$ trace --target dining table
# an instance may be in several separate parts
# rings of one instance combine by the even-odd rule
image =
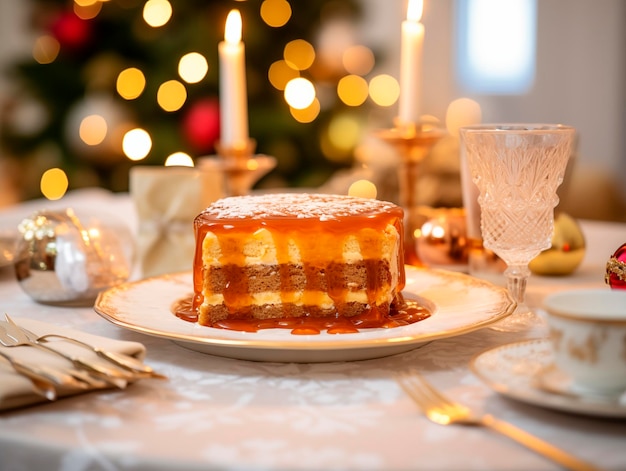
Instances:
[[[400,351],[382,348],[380,343],[364,344],[360,358],[350,358],[318,341],[315,347],[325,354],[306,362],[279,341],[269,357],[254,358],[254,347],[243,358],[229,351],[228,341],[217,351],[204,351],[191,343],[126,325],[96,311],[93,305],[61,306],[36,302],[19,284],[12,263],[0,268],[0,318],[6,313],[17,323],[36,321],[108,339],[145,346],[144,362],[167,378],[143,378],[124,388],[102,388],[0,411],[0,471],[37,470],[415,470],[558,470],[558,464],[485,427],[431,423],[397,381],[398,373],[412,369],[453,400],[506,421],[596,466],[599,470],[626,470],[626,402],[617,398],[591,399],[538,388],[529,376],[527,364],[537,352],[529,346],[546,344],[549,333],[542,302],[547,295],[563,290],[595,288],[611,289],[605,282],[606,263],[616,249],[626,241],[626,223],[578,219],[586,246],[583,261],[572,274],[557,276],[530,275],[525,302],[538,313],[532,327],[519,332],[504,332],[486,324],[411,344]],[[79,208],[93,214],[112,213],[136,232],[137,216],[131,195],[90,188],[72,191],[58,201],[30,200],[0,210],[0,229],[15,228],[23,218],[40,209]],[[517,346],[518,359],[507,357],[507,346]],[[141,274],[134,273],[129,283],[142,283]],[[496,355],[488,362],[477,362],[487,354]],[[243,333],[252,339],[258,333]]]

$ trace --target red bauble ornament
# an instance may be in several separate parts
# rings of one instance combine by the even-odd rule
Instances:
[[[607,263],[606,267],[605,282],[613,289],[626,289],[626,243],[624,243],[614,253]]]
[[[72,49],[79,49],[85,46],[91,37],[92,31],[91,24],[86,20],[80,18],[72,12],[68,11],[60,14],[56,20],[51,26],[51,31],[54,36],[59,42],[62,48],[65,47]]]
[[[191,105],[182,121],[182,130],[186,139],[195,150],[200,153],[209,153],[213,148],[220,135],[219,105],[217,100],[212,98],[206,98],[198,101]]]

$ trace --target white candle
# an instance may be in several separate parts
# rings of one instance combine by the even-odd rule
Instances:
[[[402,22],[400,69],[400,89],[399,112],[398,118],[401,123],[416,123],[420,121],[421,79],[424,27],[420,21],[423,7],[423,0],[409,0],[407,11],[407,19]]]
[[[218,45],[220,71],[220,115],[221,129],[220,142],[223,147],[237,149],[247,147],[249,138],[248,131],[248,119],[245,62],[245,47],[241,40],[242,32],[242,20],[239,10],[231,10],[228,15],[225,26],[225,40]]]

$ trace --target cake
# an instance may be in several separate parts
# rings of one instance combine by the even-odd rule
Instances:
[[[290,193],[231,197],[219,199],[195,217],[194,224],[196,247],[193,269],[194,285],[193,308],[197,310],[197,320],[200,325],[251,330],[244,326],[266,322],[269,327],[293,326],[287,320],[348,319],[383,323],[405,283],[403,253],[402,209],[394,204],[373,199],[336,195]]]

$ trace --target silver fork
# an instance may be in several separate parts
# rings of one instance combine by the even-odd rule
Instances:
[[[68,374],[92,387],[102,387],[108,384],[122,389],[126,387],[129,381],[132,377],[130,373],[121,370],[98,365],[82,358],[67,354],[43,344],[31,341],[19,328],[16,328],[6,322],[0,321],[0,343],[6,347],[13,347],[28,346],[42,350],[61,357],[71,363],[75,368],[71,369],[67,369]]]
[[[92,351],[97,355],[115,365],[131,372],[137,376],[161,379],[167,379],[165,376],[155,372],[152,368],[136,358],[126,354],[108,351],[74,338],[58,334],[48,334],[40,336],[17,324],[9,315],[5,313],[5,318],[10,324],[19,329],[28,337],[30,341],[38,343],[44,342],[45,344],[50,339],[54,338],[63,340],[85,348]]]
[[[496,431],[512,439],[545,457],[552,460],[567,469],[578,471],[599,471],[599,468],[589,463],[577,458],[513,425],[495,418],[489,414],[477,414],[467,407],[463,405],[450,400],[435,389],[416,371],[398,373],[395,378],[402,388],[419,406],[429,420],[440,425],[459,424],[478,426],[484,426]]]

